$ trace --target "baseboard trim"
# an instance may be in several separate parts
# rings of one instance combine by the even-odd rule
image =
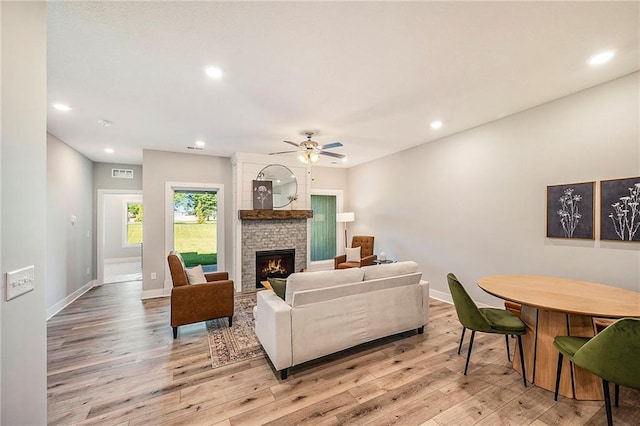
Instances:
[[[92,288],[97,285],[96,279],[91,281],[69,295],[59,302],[48,308],[46,312],[47,316],[46,321],[50,320],[54,316],[61,311],[66,307],[84,294]]]
[[[142,292],[141,299],[141,300],[157,298],[166,297],[170,296],[170,289],[169,291],[168,289],[166,293],[164,288],[160,289],[148,290]]]
[[[142,257],[139,256],[135,257],[115,258],[104,259],[104,264],[124,263],[137,262],[141,262],[141,258]]]

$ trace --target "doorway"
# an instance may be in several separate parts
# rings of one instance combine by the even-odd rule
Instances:
[[[165,253],[175,250],[179,251],[185,261],[186,266],[202,264],[205,272],[215,270],[224,270],[225,265],[224,240],[224,184],[214,183],[166,182],[165,187]],[[166,295],[170,292],[172,285],[170,272],[166,263],[164,289]]]
[[[97,245],[97,278],[99,284],[103,284],[133,281],[142,280],[142,232],[143,222],[142,195],[141,191],[98,190]]]
[[[309,246],[311,263],[314,270],[321,269],[333,269],[333,261],[338,252],[338,247],[341,247],[343,242],[342,234],[338,228],[336,221],[336,213],[342,209],[342,191],[336,190],[314,190],[311,195],[311,210],[313,210],[313,217],[311,221],[310,232],[310,244]]]

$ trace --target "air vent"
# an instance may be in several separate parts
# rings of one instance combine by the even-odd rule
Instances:
[[[120,178],[133,179],[133,170],[131,169],[112,169],[112,178]]]
[[[187,146],[187,149],[192,150],[197,150],[201,151],[204,149],[201,147],[191,146]]]

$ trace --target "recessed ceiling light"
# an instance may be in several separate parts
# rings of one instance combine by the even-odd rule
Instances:
[[[220,79],[223,75],[223,74],[222,70],[216,67],[207,67],[205,71],[208,76],[215,79]]]
[[[199,140],[195,142],[195,145],[199,147],[204,147],[206,145],[204,141]]]
[[[114,149],[110,148],[106,148],[105,147],[104,152],[110,154],[114,153]]]
[[[608,51],[607,51],[599,53],[591,57],[587,60],[587,63],[592,66],[595,66],[603,64],[607,62],[612,59],[615,54],[616,53],[612,50]]]
[[[340,160],[344,163],[348,161],[348,158],[346,157],[344,157]]]
[[[442,121],[437,120],[430,123],[430,127],[434,129],[439,129],[441,128],[443,124]]]
[[[57,103],[56,104],[52,104],[52,106],[56,109],[60,111],[70,111],[72,108],[66,105]]]
[[[100,120],[99,119],[98,124],[104,126],[104,127],[108,127],[112,126],[113,123],[111,121],[107,120]]]

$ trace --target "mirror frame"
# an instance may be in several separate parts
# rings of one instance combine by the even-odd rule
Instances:
[[[292,200],[287,199],[288,195],[298,195],[298,183],[295,174],[288,167],[281,164],[273,163],[275,164],[269,164],[261,169],[256,178],[256,180],[269,180],[272,182],[273,202],[273,208],[282,208],[287,206],[292,203]],[[288,191],[288,194],[282,194],[281,189],[279,193],[277,191],[280,187],[284,187],[293,184],[294,192]],[[292,179],[280,184],[270,178]],[[274,172],[269,176],[268,171]],[[272,168],[271,170],[267,169]]]

